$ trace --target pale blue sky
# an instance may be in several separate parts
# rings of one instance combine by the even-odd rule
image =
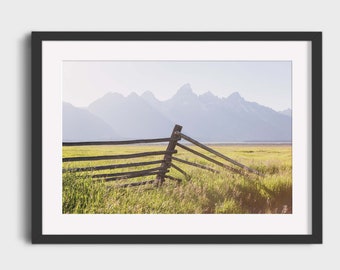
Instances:
[[[189,83],[196,94],[202,94],[209,91],[220,97],[226,97],[237,90],[247,101],[254,101],[277,110],[283,110],[291,107],[291,61],[239,61],[235,62],[227,61],[65,61],[63,65],[63,100],[79,107],[84,107],[109,92],[118,92],[125,96],[133,92],[140,94],[146,91],[151,91],[160,100],[170,99],[182,85]]]

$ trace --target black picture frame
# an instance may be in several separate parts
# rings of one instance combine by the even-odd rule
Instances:
[[[47,243],[100,244],[208,244],[243,244],[262,243],[279,244],[288,243],[293,244],[322,243],[322,32],[316,32],[32,32],[31,40],[32,44],[32,243],[39,244]],[[206,235],[157,235],[138,235],[134,234],[124,235],[86,235],[64,234],[52,235],[43,233],[42,210],[43,206],[42,193],[43,178],[42,169],[43,160],[42,111],[43,102],[42,95],[42,62],[43,58],[42,45],[44,41],[307,41],[311,43],[311,98],[312,139],[310,147],[311,159],[310,175],[311,179],[311,234],[253,235],[222,235],[218,234]]]

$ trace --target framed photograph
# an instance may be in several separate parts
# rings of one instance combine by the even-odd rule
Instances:
[[[322,32],[32,32],[32,243],[129,243],[160,244],[303,243],[322,243]]]

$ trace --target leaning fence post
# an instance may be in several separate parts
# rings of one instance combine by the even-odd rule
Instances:
[[[158,174],[155,182],[158,184],[162,184],[164,182],[165,176],[166,173],[168,168],[170,168],[171,164],[172,154],[175,149],[177,142],[177,141],[181,139],[180,137],[180,133],[182,129],[182,126],[178,125],[175,125],[171,135],[171,138],[167,147],[166,151],[170,151],[164,155],[164,159],[161,165],[160,173]]]

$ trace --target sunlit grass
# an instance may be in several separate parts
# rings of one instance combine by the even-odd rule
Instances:
[[[211,146],[216,150],[239,162],[257,170],[266,175],[262,177],[254,175],[239,175],[220,168],[201,158],[193,155],[179,148],[175,157],[209,166],[221,172],[217,174],[174,161],[176,165],[188,173],[188,178],[172,168],[169,174],[184,181],[180,183],[167,179],[162,186],[149,185],[125,188],[119,188],[120,184],[132,182],[137,182],[155,179],[155,176],[142,177],[129,180],[122,180],[105,183],[99,179],[92,179],[92,175],[100,173],[114,173],[135,170],[141,170],[159,166],[155,165],[91,172],[68,172],[63,174],[63,213],[142,214],[230,214],[253,213],[292,213],[292,179],[291,146],[273,146],[234,145],[230,146]],[[113,155],[165,150],[166,145],[140,145],[138,146],[103,146],[63,147],[63,157]],[[121,160],[74,162],[64,163],[62,168],[67,169],[73,168],[155,160],[162,159],[162,156],[149,157]],[[201,149],[201,152],[224,163],[230,164]],[[199,150],[196,146],[192,148]]]

